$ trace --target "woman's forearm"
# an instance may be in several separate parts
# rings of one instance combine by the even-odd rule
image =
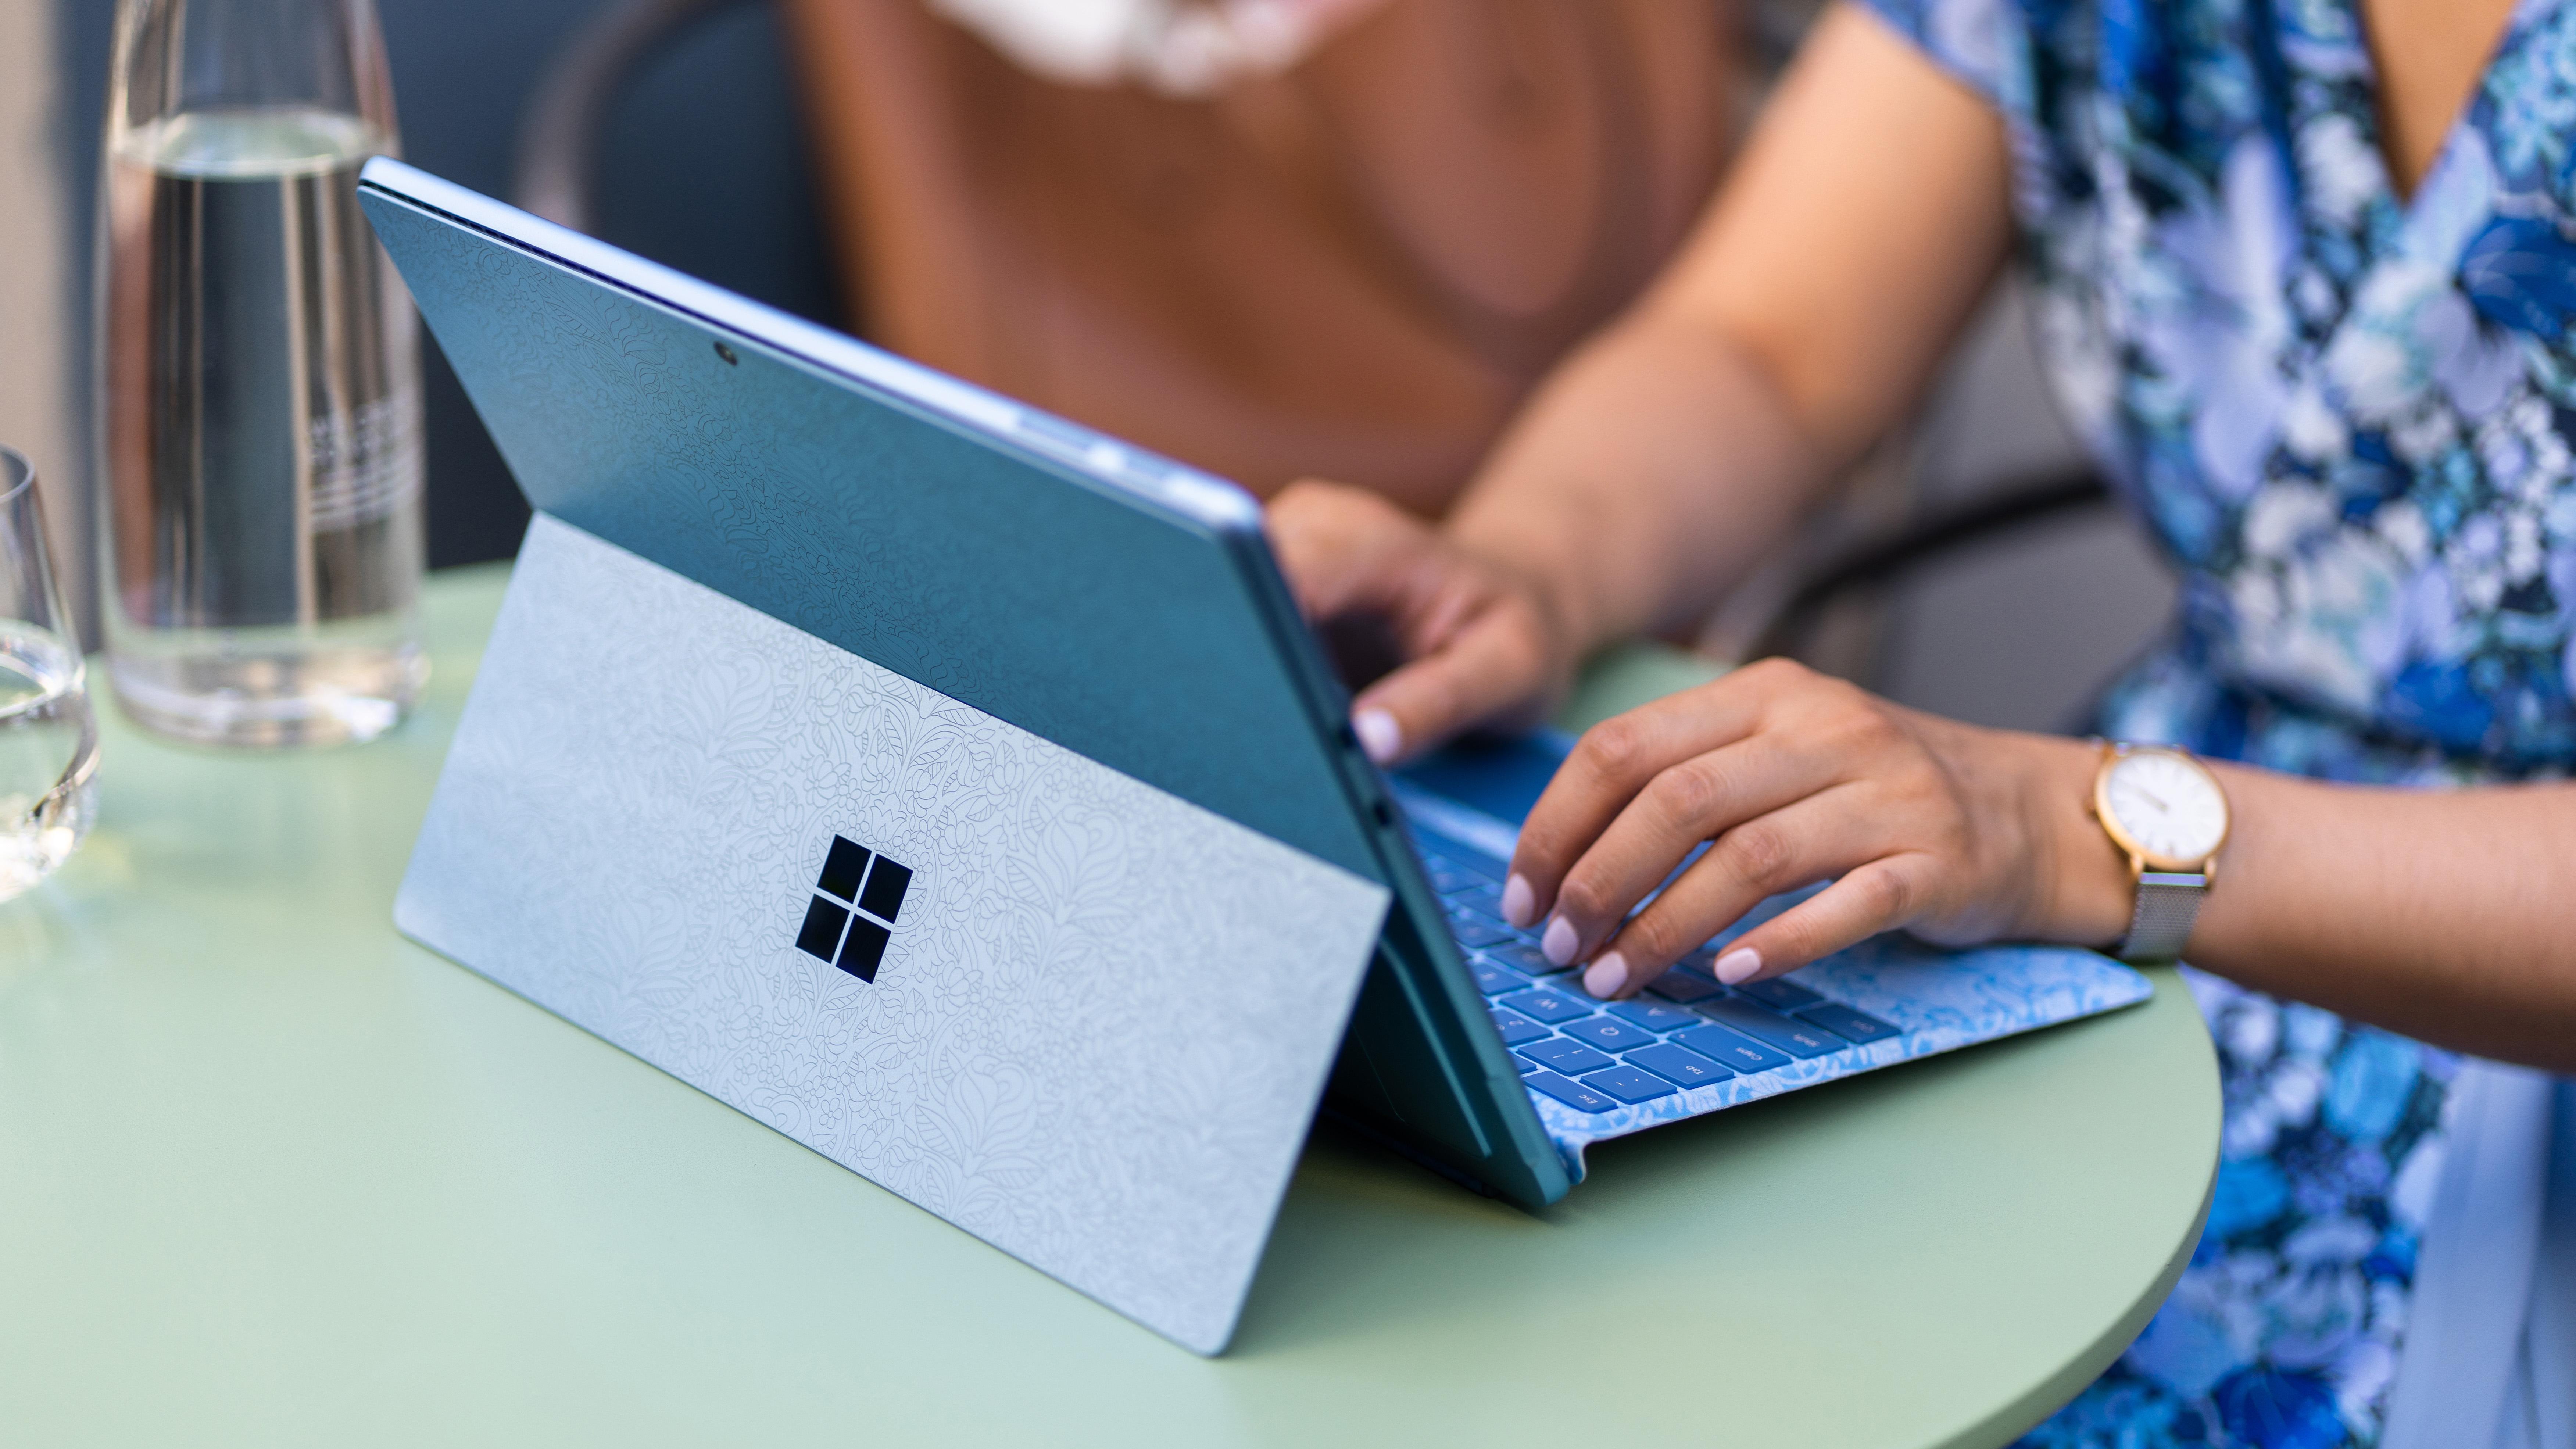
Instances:
[[[1821,19],[1779,85],[1719,196],[1663,277],[1630,314],[1579,352],[1540,389],[1451,517],[1455,540],[1536,582],[1578,647],[1680,622],[1704,611],[1780,540],[1820,487],[1904,414],[2002,263],[2009,245],[2008,160],[2001,123],[1989,107],[1864,10],[1837,4]]]
[[[2576,1072],[2576,787],[2553,785],[2423,791],[2336,786],[2246,768],[2220,768],[2238,821],[2192,947],[2192,959],[2255,988],[2308,1001],[2434,1042],[2504,1059]]]
[[[1547,596],[1577,650],[1701,616],[1789,531],[1826,473],[1825,461],[1795,431],[1775,390],[1724,336],[1694,321],[1646,313],[1599,337],[1550,379],[1505,438],[1447,526],[1458,542],[1527,576]]]
[[[2343,786],[2212,761],[2229,795],[2233,826],[2185,955],[2193,964],[2261,991],[2314,1004],[2418,1038],[2482,1055],[2576,1073],[2576,785],[2554,784],[2440,791]],[[2036,783],[2055,822],[2057,890],[2043,935],[2103,945],[2124,933],[2134,888],[2127,865],[2084,809],[2096,756],[2091,749],[2060,740],[2032,741]]]

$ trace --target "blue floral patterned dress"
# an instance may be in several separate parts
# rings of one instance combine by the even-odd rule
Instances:
[[[2014,146],[2016,209],[2042,344],[2068,414],[2166,551],[2184,586],[2172,633],[2109,692],[2102,731],[2333,779],[2431,785],[2561,774],[2576,755],[2576,459],[2576,5],[2525,0],[2443,153],[2411,199],[2397,196],[2379,150],[2373,65],[2354,0],[1870,0],[1893,27],[1999,108]],[[2024,1442],[2044,1446],[2238,1445],[2293,1449],[2375,1444],[2402,1343],[2419,1237],[2441,1164],[2448,1053],[2197,975],[2191,981],[2220,1048],[2227,1120],[2208,1229],[2172,1298],[2114,1369]]]

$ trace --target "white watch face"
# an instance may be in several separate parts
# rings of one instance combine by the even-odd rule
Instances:
[[[2225,797],[2211,774],[2189,758],[2165,751],[2140,751],[2115,760],[2105,785],[2104,800],[2122,830],[2148,855],[2179,862],[2202,862],[2215,853],[2227,833],[2228,818]]]

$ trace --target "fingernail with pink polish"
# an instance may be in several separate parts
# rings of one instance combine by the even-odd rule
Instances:
[[[1762,962],[1757,952],[1749,948],[1739,947],[1720,956],[1714,961],[1712,969],[1717,979],[1725,985],[1734,986],[1749,980],[1761,970]]]
[[[1600,999],[1609,999],[1624,989],[1629,979],[1629,969],[1621,954],[1614,951],[1605,954],[1593,963],[1584,975],[1583,982],[1586,991]]]
[[[1579,938],[1575,930],[1565,918],[1558,916],[1550,921],[1540,943],[1542,952],[1553,965],[1562,966],[1571,964],[1579,944]]]
[[[1359,711],[1352,717],[1351,727],[1363,750],[1373,762],[1382,765],[1392,762],[1401,749],[1401,729],[1394,717],[1382,708]]]
[[[1534,892],[1524,876],[1514,872],[1508,878],[1500,896],[1500,907],[1507,923],[1517,929],[1526,928],[1534,918]]]

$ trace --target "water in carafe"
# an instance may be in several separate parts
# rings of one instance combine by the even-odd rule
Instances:
[[[415,703],[426,675],[415,619],[423,549],[421,420],[414,313],[355,202],[356,173],[367,157],[395,150],[379,65],[371,65],[374,19],[362,0],[130,0],[119,52],[186,45],[190,32],[240,74],[239,54],[280,45],[321,76],[296,85],[294,65],[269,64],[259,104],[214,64],[202,95],[111,111],[104,206],[100,335],[109,673],[117,698],[139,722],[167,734],[213,743],[257,745],[368,739],[390,727]],[[348,55],[346,78],[333,75],[328,52],[334,39]]]

